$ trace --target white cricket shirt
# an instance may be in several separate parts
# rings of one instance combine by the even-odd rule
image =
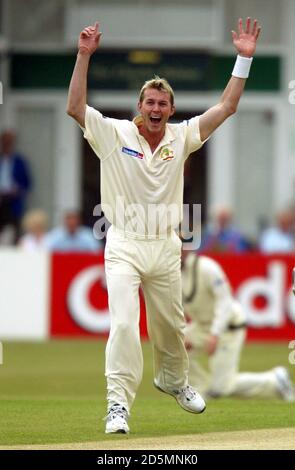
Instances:
[[[192,321],[197,323],[205,330],[212,334],[219,335],[225,331],[229,325],[236,325],[243,324],[246,319],[245,315],[239,302],[234,299],[232,295],[232,291],[227,277],[220,265],[214,260],[205,256],[196,256],[193,252],[186,257],[182,274],[183,298],[184,307],[185,311]]]
[[[86,110],[84,136],[88,141],[94,151],[101,161],[101,197],[102,209],[109,222],[130,237],[151,239],[164,238],[166,234],[178,226],[182,219],[183,189],[183,171],[184,163],[189,154],[200,148],[203,144],[200,138],[199,127],[199,116],[178,124],[166,124],[165,134],[157,148],[153,153],[144,137],[140,135],[137,125],[139,117],[132,121],[107,118],[94,108],[87,106]]]

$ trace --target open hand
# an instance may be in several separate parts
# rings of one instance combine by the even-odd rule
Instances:
[[[246,21],[246,27],[244,31],[243,26],[243,20],[240,18],[238,22],[238,29],[239,33],[232,31],[232,35],[233,43],[237,50],[240,56],[248,57],[252,57],[254,55],[256,47],[256,42],[259,36],[261,30],[261,26],[258,26],[258,23],[256,19],[254,20],[252,30],[251,29],[251,19],[249,16]]]
[[[102,33],[100,32],[99,31],[99,25],[97,21],[93,26],[89,26],[83,29],[84,30],[80,33],[78,45],[79,52],[91,54],[93,54],[96,50],[99,44]]]

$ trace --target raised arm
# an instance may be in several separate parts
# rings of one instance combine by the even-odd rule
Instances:
[[[80,33],[78,45],[78,53],[76,62],[72,76],[69,88],[67,108],[67,113],[72,117],[83,127],[85,127],[85,115],[87,92],[87,76],[90,57],[96,50],[99,44],[100,38],[102,33],[100,32],[98,23],[96,22],[94,26],[87,27]]]
[[[200,136],[202,141],[206,140],[212,133],[218,127],[231,115],[235,113],[241,96],[243,92],[247,75],[247,66],[249,70],[251,62],[250,60],[254,54],[256,47],[256,43],[261,30],[261,28],[258,24],[256,19],[254,20],[252,30],[251,29],[251,18],[247,18],[245,30],[244,31],[242,19],[239,19],[238,26],[238,33],[232,30],[232,35],[233,43],[237,50],[239,55],[233,73],[233,75],[229,81],[222,95],[219,103],[208,110],[200,117],[199,125],[200,129]],[[241,76],[246,78],[237,78]]]

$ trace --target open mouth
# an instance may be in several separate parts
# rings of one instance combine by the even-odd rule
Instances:
[[[161,117],[150,117],[150,121],[153,123],[157,123],[156,124],[161,122]]]

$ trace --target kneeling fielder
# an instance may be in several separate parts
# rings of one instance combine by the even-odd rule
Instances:
[[[194,253],[190,253],[185,259],[182,276],[183,282],[183,298],[185,311],[191,320],[186,329],[186,341],[189,357],[189,379],[191,384],[210,397],[230,396],[274,398],[278,397],[288,401],[295,401],[294,389],[287,371],[284,367],[277,367],[265,372],[238,372],[240,356],[246,335],[246,318],[241,306],[232,296],[230,284],[220,265],[215,261],[205,256],[198,256]],[[199,365],[200,356],[205,351],[209,357],[209,373]]]

